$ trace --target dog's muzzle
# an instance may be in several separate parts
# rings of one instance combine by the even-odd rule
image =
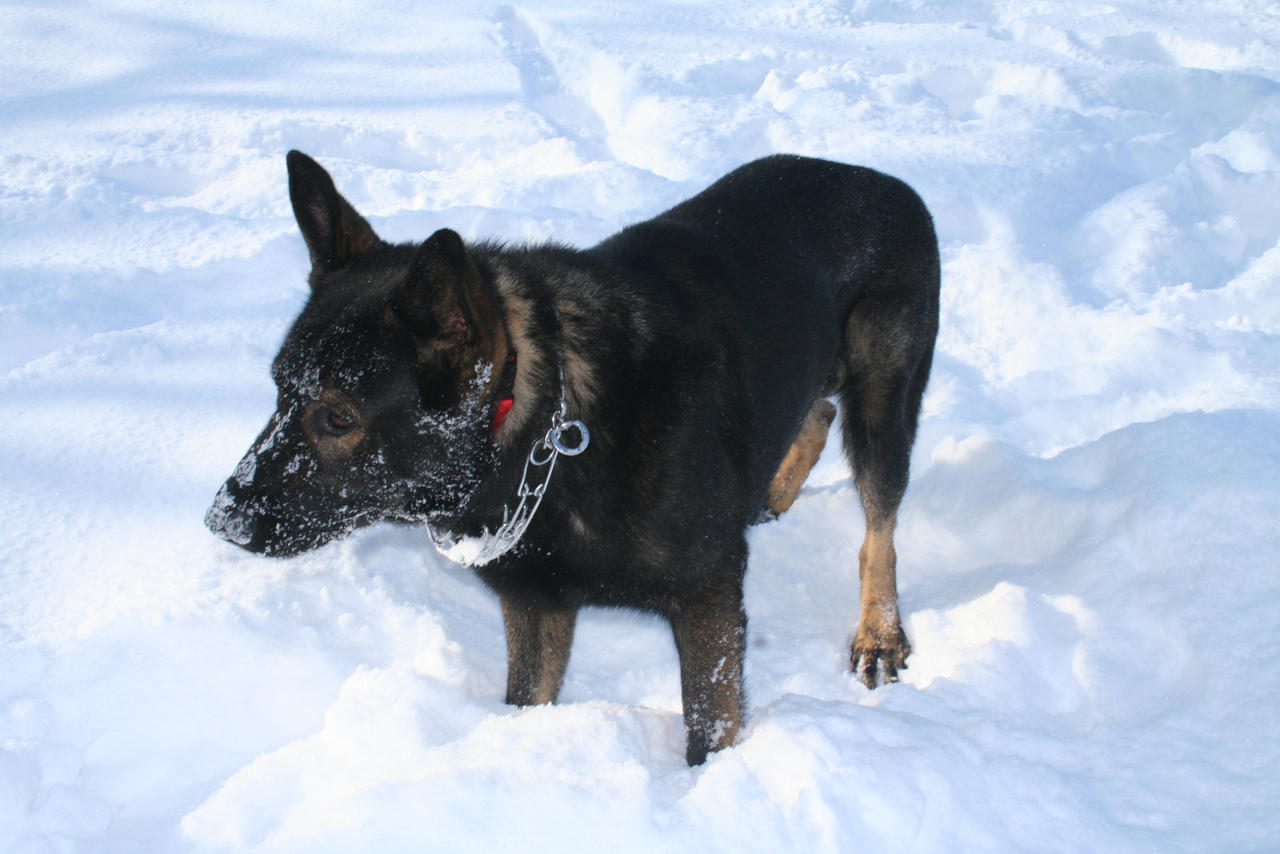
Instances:
[[[241,547],[249,547],[254,538],[255,526],[253,516],[237,503],[231,494],[228,484],[224,484],[219,490],[204,517],[204,523],[208,529],[221,538]]]

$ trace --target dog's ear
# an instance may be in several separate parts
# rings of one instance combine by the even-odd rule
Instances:
[[[329,173],[313,159],[295,149],[287,154],[290,197],[295,216],[310,253],[314,275],[338,270],[346,266],[353,258],[383,244],[372,228],[338,192]]]
[[[427,351],[465,349],[467,356],[494,358],[503,333],[499,298],[495,289],[471,261],[461,238],[456,232],[446,228],[436,231],[419,247],[406,280],[395,296],[393,307],[397,316],[420,342],[420,349]]]

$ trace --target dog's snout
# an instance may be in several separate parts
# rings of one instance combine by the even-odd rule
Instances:
[[[204,517],[204,523],[208,529],[221,538],[238,546],[247,547],[253,542],[255,530],[254,519],[235,499],[230,489],[230,484],[226,483],[219,490]]]

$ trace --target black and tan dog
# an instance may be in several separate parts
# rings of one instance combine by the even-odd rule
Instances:
[[[273,363],[278,410],[214,501],[205,522],[221,537],[257,553],[291,556],[383,519],[425,523],[444,552],[472,566],[501,599],[509,654],[507,702],[521,704],[554,702],[566,669],[577,611],[583,605],[625,606],[657,612],[671,622],[679,655],[689,763],[734,742],[743,721],[745,529],[767,508],[785,510],[820,452],[834,411],[826,396],[840,396],[845,444],[865,512],[866,536],[859,556],[862,606],[850,664],[868,686],[895,679],[910,650],[898,615],[893,532],[937,329],[939,262],[932,221],[920,199],[902,182],[868,169],[793,156],[770,156],[737,169],[694,198],[583,251],[551,245],[515,249],[464,242],[445,228],[421,244],[387,245],[337,191],[328,173],[303,153],[288,154],[291,202],[311,257],[311,295]]]

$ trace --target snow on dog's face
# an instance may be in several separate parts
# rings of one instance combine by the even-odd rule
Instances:
[[[289,157],[291,198],[312,258],[311,297],[291,329],[271,369],[278,390],[277,411],[216,496],[204,520],[218,536],[254,552],[285,557],[314,548],[381,519],[447,519],[463,508],[494,461],[491,431],[493,360],[505,357],[506,346],[494,299],[467,258],[460,238],[453,231],[440,230],[420,246],[392,246],[382,242],[334,188],[327,172],[295,151]]]

